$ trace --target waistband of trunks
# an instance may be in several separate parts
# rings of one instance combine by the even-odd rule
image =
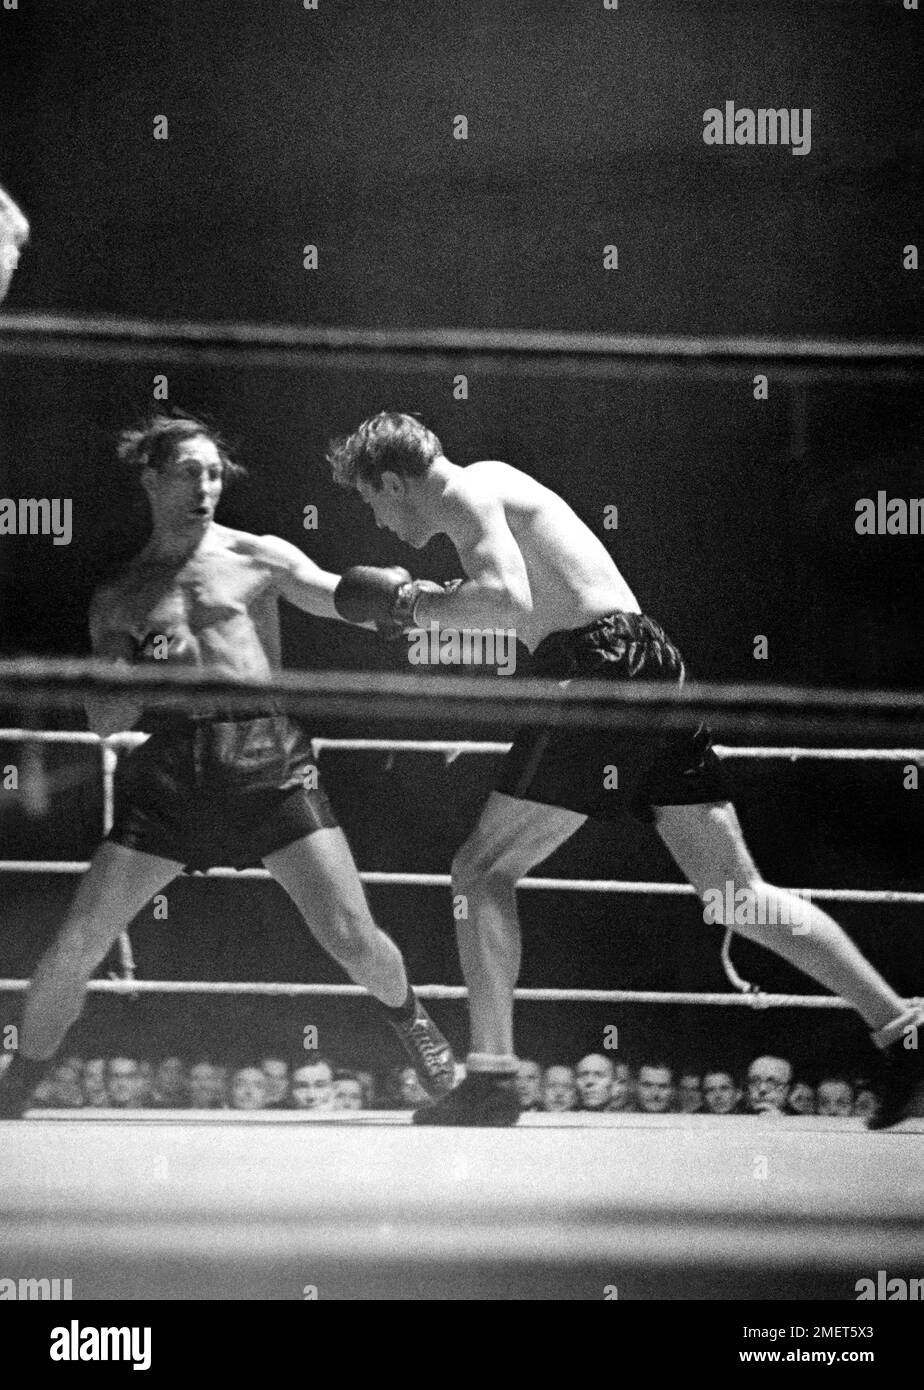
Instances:
[[[559,680],[579,676],[590,676],[682,681],[685,673],[682,656],[657,622],[643,614],[615,611],[579,628],[553,632],[543,639],[533,655],[529,669],[531,675],[552,677]]]

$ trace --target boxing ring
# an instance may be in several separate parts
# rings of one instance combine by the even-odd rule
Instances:
[[[25,1123],[3,1124],[2,1245],[15,1269],[66,1268],[81,1297],[182,1299],[445,1298],[851,1298],[855,1281],[881,1268],[911,1277],[924,1263],[924,1179],[919,1158],[924,1122],[909,1119],[889,1134],[868,1133],[860,1121],[813,1117],[602,1114],[525,1115],[514,1130],[420,1129],[406,1111],[347,1114],[111,1111],[33,1111]],[[727,993],[519,988],[521,1001],[844,1010],[845,1002],[831,996],[767,994],[736,975],[727,938],[723,956],[731,987]],[[145,698],[168,703],[189,690],[188,673],[135,672],[116,678],[96,663],[7,663],[0,676],[30,699],[70,701],[86,684],[146,684]],[[511,692],[514,704],[556,704],[564,721],[644,718],[649,708],[722,703],[707,687],[689,689],[673,702],[656,686],[619,692],[610,685],[563,702],[561,691]],[[360,996],[359,986],[285,982],[137,980],[129,941],[122,939],[122,979],[93,980],[91,992],[126,994]],[[502,753],[508,745],[488,740],[316,739],[315,752],[326,759],[340,751],[457,758]],[[924,748],[718,744],[723,759],[924,761]],[[20,728],[0,729],[0,745],[92,744],[98,746],[106,829],[118,754],[146,737]],[[383,701],[381,681],[311,679],[285,680],[274,696],[291,705],[324,705],[339,684],[343,704],[372,709]],[[451,678],[425,694],[427,678],[395,678],[416,711],[443,712],[447,684],[471,713],[496,719],[496,699],[479,683]],[[523,891],[690,895],[684,884],[533,877],[520,882]],[[879,695],[854,703],[855,718],[876,734],[921,726],[915,698]],[[782,722],[829,732],[842,698],[816,692],[814,713],[789,691]],[[816,900],[889,904],[924,902],[924,892],[827,888],[807,890]],[[81,861],[3,860],[0,873],[78,875],[88,867]],[[447,889],[448,874],[362,873],[364,883]],[[425,999],[463,999],[461,987],[425,983],[417,991]],[[212,869],[205,877],[269,879],[265,869]],[[744,690],[732,721],[753,729],[757,718]],[[2,979],[0,991],[22,990],[24,980]],[[225,682],[225,696],[250,699]]]
[[[76,1297],[94,1299],[853,1299],[856,1280],[886,1268],[890,1276],[919,1277],[924,1267],[924,1121],[908,1120],[889,1133],[868,1133],[860,1120],[789,1116],[528,1114],[512,1130],[414,1128],[407,1113],[112,1111],[33,1111],[24,1122],[0,1123],[0,1242],[6,1275],[71,1277]],[[759,686],[618,687],[589,682],[563,693],[553,682],[522,681],[514,688],[454,677],[303,673],[258,683],[148,670],[120,673],[97,662],[26,660],[0,662],[0,699],[18,718],[0,739],[28,750],[38,777],[43,746],[92,745],[99,751],[104,833],[110,823],[118,755],[145,737],[43,729],[41,711],[77,708],[85,695],[141,694],[146,705],[181,709],[194,693],[251,708],[257,698],[314,717],[522,724],[554,717],[563,727],[631,730],[707,717],[725,740],[716,747],[723,760],[899,762],[924,766],[924,705],[919,695]],[[7,315],[0,326],[0,353],[72,359],[278,367],[303,364],[453,370],[462,365],[545,376],[733,375],[771,363],[793,392],[794,431],[800,429],[802,385],[810,379],[917,382],[924,370],[924,345],[852,344],[750,339],[661,339],[596,335],[293,329]],[[845,1001],[827,995],[767,993],[740,977],[731,959],[729,931],[722,956],[730,988],[720,992],[521,988],[516,997],[535,1006],[564,1002],[751,1009],[845,1010]],[[91,981],[93,993],[349,997],[366,993],[349,983],[140,980],[127,935],[119,942],[120,978]],[[326,738],[313,741],[326,766],[341,751],[455,759],[500,754],[508,744],[494,740]],[[533,877],[518,883],[523,892],[693,897],[686,883]],[[818,902],[921,906],[924,892],[844,887],[796,889]],[[83,861],[5,858],[2,874],[76,877],[88,867]],[[364,884],[447,891],[449,874],[363,872]],[[416,987],[424,1000],[464,1000],[464,988],[433,982]],[[206,878],[270,879],[266,870],[217,868]],[[27,981],[5,977],[0,992],[22,992]]]

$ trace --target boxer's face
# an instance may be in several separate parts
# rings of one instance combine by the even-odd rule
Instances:
[[[576,1070],[576,1084],[581,1106],[586,1110],[603,1110],[610,1100],[612,1068],[608,1060],[602,1056],[590,1055],[580,1061]]]
[[[391,531],[403,542],[415,548],[421,548],[431,537],[430,529],[425,525],[416,505],[415,481],[387,470],[383,473],[380,489],[360,477],[357,481],[356,489],[363,502],[371,509],[377,526]]]
[[[326,1063],[320,1062],[302,1067],[293,1072],[291,1090],[293,1103],[296,1108],[307,1109],[332,1109],[333,1095],[332,1073]]]
[[[204,530],[212,521],[222,492],[223,466],[217,446],[205,436],[196,436],[180,443],[172,456],[160,470],[146,468],[142,475],[142,484],[150,500],[155,522],[169,532],[180,533]]]
[[[847,1117],[852,1115],[854,1100],[851,1087],[845,1082],[834,1080],[824,1081],[818,1086],[817,1095],[817,1112],[818,1116],[837,1117]]]
[[[706,1111],[712,1115],[728,1114],[732,1112],[739,1102],[741,1093],[736,1086],[733,1078],[729,1073],[708,1073],[704,1078],[703,1094]]]
[[[644,1066],[640,1069],[638,1084],[638,1100],[640,1109],[647,1113],[664,1113],[670,1110],[673,1097],[673,1084],[671,1070],[665,1067],[651,1066]]]
[[[528,1060],[519,1062],[517,1077],[517,1091],[521,1107],[525,1109],[536,1106],[540,1103],[541,1095],[542,1077],[541,1068],[537,1062]]]

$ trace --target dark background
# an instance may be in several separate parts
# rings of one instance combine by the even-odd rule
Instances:
[[[0,15],[0,177],[30,214],[34,233],[8,303],[9,309],[384,327],[505,327],[910,340],[921,333],[921,277],[902,268],[902,247],[920,242],[922,17],[896,3],[626,3],[615,13],[587,0],[341,2],[308,13],[296,2],[21,3]],[[481,371],[470,375],[470,399],[455,402],[448,372],[201,367],[0,357],[0,495],[73,497],[75,537],[67,549],[42,538],[0,538],[0,651],[82,653],[91,588],[144,541],[145,510],[112,463],[116,430],[150,407],[154,372],[169,376],[170,403],[211,414],[237,445],[251,475],[225,503],[226,522],[292,539],[327,568],[396,560],[432,578],[458,573],[445,541],[414,556],[331,485],[323,460],[325,440],[381,407],[419,409],[456,462],[500,456],[556,488],[609,543],[645,608],[666,625],[702,678],[867,686],[922,685],[920,537],[856,537],[853,505],[862,496],[920,496],[921,392],[913,385],[769,377],[769,401],[753,400],[752,370],[722,381],[675,374],[601,381]],[[901,790],[902,766],[734,765],[733,776],[747,834],[768,877],[791,883],[922,887],[920,792]],[[691,901],[523,895],[525,983],[722,989],[716,929],[703,928]],[[363,868],[445,870],[489,786],[489,763],[329,758],[326,780]],[[170,920],[134,932],[143,974],[176,977],[340,978],[303,936],[276,889],[185,881],[170,891]],[[743,1057],[765,1044],[817,1051],[818,1017],[649,1009],[586,1011],[528,1005],[520,1010],[521,1051],[556,1061],[600,1045],[602,1024],[620,1022],[630,1051]],[[0,832],[6,857],[83,857],[99,828],[92,763],[69,753],[48,761],[73,775],[42,822],[0,800]],[[371,893],[375,911],[404,947],[417,980],[459,978],[445,894],[397,889]],[[704,146],[702,111],[725,103],[812,108],[812,151]],[[548,866],[552,872],[624,877],[677,876],[658,843],[630,824],[618,833],[590,826]],[[65,902],[67,881],[5,878],[4,974],[29,971]],[[924,964],[916,909],[844,910],[839,916],[905,991],[920,991]],[[292,668],[391,668],[399,659],[369,638],[289,613],[286,658]],[[266,1036],[268,1015],[238,1004],[182,1017],[189,1044],[224,1051]],[[93,1004],[91,1012],[154,1048],[181,1026],[158,1005]],[[742,942],[740,968],[768,988],[803,989],[801,977]],[[275,1012],[276,1047],[297,1048],[303,1024],[329,1017],[314,1005]],[[838,1014],[823,1047],[862,1046],[860,1026]],[[337,1007],[338,1052],[364,1049],[342,1031],[362,1010]],[[449,1005],[438,1013],[462,1046],[465,1013]],[[605,244],[619,246],[619,271],[602,270]],[[319,506],[319,531],[302,529],[305,504]],[[619,506],[619,531],[601,530],[606,505]],[[320,269],[301,268],[307,242],[319,246]],[[468,142],[451,138],[455,115],[469,117]],[[753,660],[755,635],[769,637],[769,661]],[[154,116],[168,116],[169,140],[152,139]]]

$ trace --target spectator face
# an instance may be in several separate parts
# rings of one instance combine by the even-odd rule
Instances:
[[[84,1101],[87,1106],[109,1106],[109,1097],[106,1085],[106,1063],[104,1059],[97,1058],[87,1060],[84,1064],[82,1082]]]
[[[580,1108],[584,1110],[601,1111],[607,1107],[610,1099],[613,1071],[611,1061],[600,1055],[588,1055],[578,1063],[575,1076]]]
[[[190,1069],[189,1078],[190,1104],[193,1108],[202,1109],[222,1108],[226,1099],[224,1072],[219,1068],[209,1063],[197,1063]]]
[[[673,1080],[671,1068],[650,1065],[640,1068],[638,1083],[638,1103],[641,1111],[650,1114],[665,1113],[670,1110],[673,1098]]]
[[[538,1108],[541,1102],[542,1082],[542,1072],[538,1063],[530,1060],[521,1060],[518,1065],[517,1082],[517,1090],[521,1108],[525,1110]]]
[[[853,1116],[866,1120],[871,1119],[879,1109],[879,1100],[875,1092],[866,1087],[861,1087],[857,1091],[853,1109]]]
[[[757,1058],[750,1066],[747,1077],[747,1098],[748,1108],[753,1114],[782,1112],[787,1102],[792,1076],[792,1069],[789,1063],[783,1059],[769,1056]]]
[[[360,1111],[364,1108],[362,1088],[360,1082],[351,1078],[341,1078],[333,1081],[333,1109],[339,1111]]]
[[[267,1084],[263,1071],[257,1067],[246,1067],[235,1071],[232,1078],[230,1102],[232,1110],[257,1110],[265,1108],[267,1096]]]
[[[110,1060],[107,1070],[107,1088],[110,1105],[115,1108],[133,1108],[143,1104],[146,1090],[146,1082],[139,1063],[135,1060],[123,1057],[115,1057]]]
[[[175,1057],[163,1058],[156,1068],[154,1080],[154,1090],[159,1099],[166,1102],[173,1102],[179,1106],[185,1104],[187,1088],[186,1070],[182,1059]]]
[[[430,1099],[423,1087],[413,1067],[409,1066],[401,1069],[399,1076],[399,1096],[402,1106],[410,1108],[416,1108],[427,1103]]]
[[[609,1111],[622,1112],[630,1109],[632,1102],[632,1088],[631,1073],[627,1063],[615,1063],[614,1068],[614,1074],[610,1090]]]
[[[327,1063],[320,1061],[300,1067],[293,1073],[291,1090],[293,1103],[296,1108],[310,1110],[330,1110],[333,1106],[333,1079],[331,1069]]]
[[[681,1076],[678,1088],[678,1095],[680,1110],[684,1113],[697,1113],[703,1109],[703,1099],[700,1075],[689,1073]]]
[[[550,1113],[558,1113],[572,1110],[575,1106],[576,1092],[574,1073],[570,1067],[552,1066],[546,1070],[543,1082],[543,1109]]]
[[[705,1074],[703,1090],[705,1110],[711,1115],[722,1115],[732,1113],[740,1102],[741,1094],[731,1074],[723,1072],[714,1072]]]
[[[262,1063],[262,1068],[267,1084],[267,1104],[272,1105],[282,1104],[288,1099],[289,1083],[288,1065],[284,1060],[273,1058],[265,1058]]]
[[[817,1115],[829,1117],[848,1117],[853,1114],[854,1098],[853,1089],[847,1081],[835,1079],[822,1080],[817,1089]]]
[[[80,1069],[66,1062],[62,1062],[53,1068],[48,1078],[43,1098],[44,1103],[52,1107],[65,1108],[79,1108],[84,1104],[80,1076]]]
[[[788,1106],[793,1113],[801,1115],[811,1115],[815,1113],[815,1093],[812,1087],[804,1082],[794,1082],[789,1093]]]

